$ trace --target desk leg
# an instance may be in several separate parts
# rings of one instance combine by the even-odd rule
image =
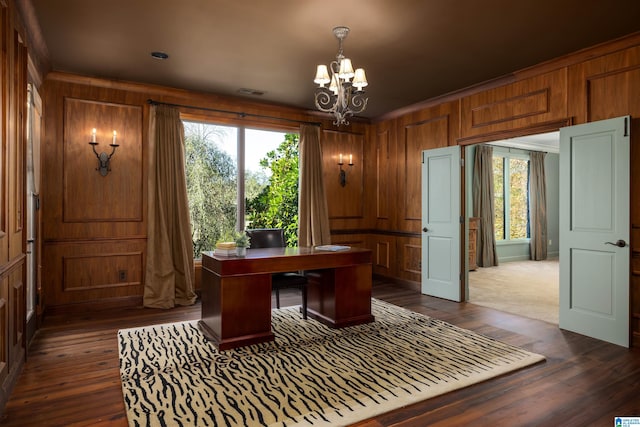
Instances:
[[[202,270],[202,315],[198,325],[207,338],[215,342],[220,351],[248,345],[274,340],[274,335],[271,329],[271,274],[230,277],[222,277],[207,269]]]
[[[306,273],[309,277],[308,292],[308,314],[317,320],[333,328],[338,328],[372,322],[374,318],[371,311],[372,264],[360,264],[352,266],[318,270]]]

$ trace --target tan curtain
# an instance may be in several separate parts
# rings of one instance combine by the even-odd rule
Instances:
[[[148,236],[146,272],[143,303],[145,307],[160,308],[171,308],[177,305],[190,305],[195,302],[193,248],[191,237],[184,162],[184,129],[177,109],[169,106],[158,105],[151,107],[149,134],[149,149],[150,155],[148,189]]]
[[[545,260],[547,257],[547,225],[546,202],[546,183],[544,161],[546,153],[540,152],[530,152],[529,183],[530,235],[530,258],[533,260]]]
[[[480,145],[475,148],[474,170],[473,179],[473,208],[474,216],[480,218],[480,224],[478,240],[478,265],[483,267],[498,266],[498,259],[496,251],[494,224],[494,196],[493,173],[493,147],[484,145]]]
[[[320,126],[303,124],[300,129],[299,170],[299,221],[298,246],[313,246],[331,243],[330,230],[322,167],[322,156],[320,142]]]

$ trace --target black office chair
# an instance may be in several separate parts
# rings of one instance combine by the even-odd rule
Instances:
[[[302,317],[307,320],[307,285],[308,281],[305,275],[292,272],[285,273],[276,273],[272,275],[272,290],[274,290],[276,295],[276,306],[280,309],[280,300],[279,293],[281,289],[293,288],[301,290],[302,296]],[[262,248],[285,247],[284,230],[279,228],[265,228],[261,229],[249,229],[245,231],[250,238],[250,248]]]

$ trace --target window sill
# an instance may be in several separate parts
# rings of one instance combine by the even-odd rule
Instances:
[[[523,245],[527,244],[527,246],[530,242],[530,238],[526,238],[524,239],[503,240],[496,241],[496,246],[500,246],[519,245]]]

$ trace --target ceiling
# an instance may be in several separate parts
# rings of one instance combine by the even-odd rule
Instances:
[[[331,62],[337,51],[337,43],[331,28],[341,25],[349,26],[351,31],[344,44],[345,55],[351,58],[355,67],[365,67],[368,80],[369,106],[362,116],[374,118],[403,107],[479,83],[590,46],[640,30],[640,0],[630,0],[268,0],[30,0],[32,12],[39,24],[52,70],[208,92],[240,96],[304,108],[313,109],[314,77],[316,64]],[[154,59],[149,55],[153,51],[167,52],[168,60]],[[239,95],[240,88],[258,91],[263,95]]]

